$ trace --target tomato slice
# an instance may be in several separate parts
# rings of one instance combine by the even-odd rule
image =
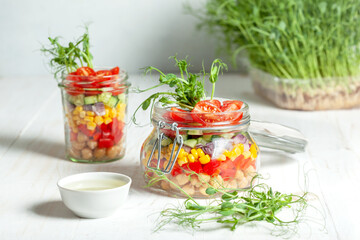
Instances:
[[[222,112],[220,108],[216,105],[208,100],[203,100],[205,101],[199,101],[195,106],[192,111],[193,115],[193,119],[197,122],[201,123],[205,125],[211,123],[222,121],[221,117],[220,117],[215,113],[220,113]]]
[[[79,68],[78,68],[76,72],[78,74],[76,75],[83,76],[93,76],[95,75],[95,71],[92,68],[88,67],[81,67]]]
[[[243,112],[238,111],[239,110],[240,110],[243,104],[243,102],[242,101],[234,100],[227,100],[229,101],[224,101],[222,106],[221,109],[224,112],[229,112],[228,114],[224,114],[223,121],[237,122],[241,120],[243,116]],[[238,112],[236,112],[237,110]]]
[[[243,102],[242,101],[234,100],[226,100],[228,101],[224,101],[222,107],[221,105],[221,110],[224,112],[240,110],[243,104]]]
[[[219,100],[213,99],[211,100],[204,100],[200,102],[207,102],[215,105],[219,108],[221,108],[221,102]]]
[[[190,112],[179,108],[173,107],[171,109],[171,114],[170,112],[171,119],[177,122],[190,123],[194,121],[192,117]]]
[[[119,72],[120,70],[118,66],[116,67],[114,67],[114,68],[109,71],[111,71],[113,75],[115,75],[119,74]]]

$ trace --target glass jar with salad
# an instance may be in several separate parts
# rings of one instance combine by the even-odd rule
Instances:
[[[52,57],[50,64],[61,89],[63,106],[66,150],[66,157],[72,161],[89,163],[106,162],[121,159],[125,153],[125,121],[127,106],[128,85],[126,72],[117,67],[105,69],[93,69],[92,56],[89,50],[89,37],[87,31],[77,42],[66,45],[61,45],[58,38],[49,38],[51,44],[49,48],[43,47],[42,51],[46,54]]]
[[[189,196],[202,197],[208,196],[206,192],[207,187],[236,189],[249,187],[252,179],[256,174],[260,164],[259,157],[259,149],[254,140],[249,133],[250,118],[247,104],[236,100],[220,100],[215,99],[199,101],[192,111],[187,111],[174,106],[163,107],[159,102],[154,107],[152,118],[154,129],[142,146],[141,157],[142,168],[146,181],[156,178],[156,173],[150,169],[158,167],[162,171],[168,172],[167,176],[168,180],[157,181],[152,187],[179,195],[183,193],[175,186],[170,181],[181,187]],[[213,108],[210,113],[204,111],[209,108]]]
[[[249,105],[239,100],[214,98],[215,85],[222,70],[228,67],[219,59],[213,60],[209,74],[203,70],[200,74],[193,74],[188,71],[188,64],[186,59],[182,60],[173,57],[180,71],[180,76],[171,73],[165,74],[157,68],[147,67],[146,73],[157,71],[160,75],[159,84],[148,89],[152,89],[166,84],[175,91],[157,92],[151,95],[137,108],[145,110],[151,106],[152,112],[151,118],[154,129],[142,145],[140,157],[142,170],[146,183],[155,190],[163,191],[181,196],[194,197],[208,197],[211,189],[221,189],[228,191],[249,187],[260,167],[259,154],[259,148],[252,135],[255,135],[261,146],[293,153],[303,151],[306,145],[306,141],[298,131],[276,124],[264,122],[250,121]],[[212,87],[210,98],[205,95],[204,80],[207,75]],[[133,120],[136,124],[136,111],[133,116]]]

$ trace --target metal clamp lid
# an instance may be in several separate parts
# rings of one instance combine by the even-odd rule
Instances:
[[[157,136],[158,136],[155,142],[151,153],[147,162],[147,167],[151,169],[159,170],[164,173],[169,173],[172,171],[181,148],[183,145],[183,137],[179,134],[179,130],[177,126],[178,126],[176,122],[169,124],[162,121],[158,121],[157,126]],[[176,136],[175,136],[173,145],[169,161],[165,168],[160,168],[161,152],[161,143],[165,133],[161,133],[161,129],[166,128],[164,127],[169,127],[171,130],[176,132]],[[156,168],[150,166],[150,164],[156,148],[158,149],[158,155],[157,159]],[[176,143],[178,143],[178,148],[175,153]]]

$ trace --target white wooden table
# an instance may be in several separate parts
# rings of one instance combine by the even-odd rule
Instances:
[[[139,147],[151,130],[150,126],[140,128],[133,125],[128,127],[127,152],[124,160],[103,164],[81,164],[70,162],[64,158],[64,139],[62,109],[59,90],[51,77],[0,79],[0,207],[0,240],[18,239],[164,239],[279,239],[271,234],[271,226],[267,224],[250,224],[241,226],[234,232],[224,229],[212,229],[215,225],[210,225],[195,232],[188,232],[173,226],[156,233],[152,233],[158,213],[169,203],[179,204],[182,200],[154,194],[143,188],[144,184],[139,168]],[[307,177],[308,191],[313,193],[310,204],[317,207],[319,211],[309,208],[306,216],[310,219],[299,226],[299,233],[293,239],[360,239],[359,215],[360,181],[360,109],[316,112],[291,111],[279,109],[254,94],[251,88],[250,80],[245,76],[227,74],[223,76],[221,82],[217,87],[217,96],[242,99],[249,103],[252,119],[271,121],[291,126],[300,130],[307,138],[309,143],[306,153],[293,155],[276,152],[262,152],[261,173],[270,178],[265,181],[276,190],[292,193],[300,193],[304,187],[304,172]],[[77,218],[62,204],[56,184],[59,179],[67,175],[90,171],[114,171],[129,175],[133,180],[128,200],[118,213],[108,218],[91,220]],[[152,79],[141,76],[130,76],[130,80],[134,86],[149,87]],[[130,94],[129,113],[143,100],[145,95],[136,95]],[[138,117],[146,120],[149,116],[141,112]]]

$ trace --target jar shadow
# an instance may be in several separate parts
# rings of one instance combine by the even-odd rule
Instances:
[[[2,146],[20,151],[28,151],[39,154],[62,160],[66,160],[65,155],[65,141],[54,141],[50,139],[44,139],[36,137],[32,138],[20,137],[22,138],[15,138],[15,140],[13,136],[1,136],[0,141],[0,146]]]

